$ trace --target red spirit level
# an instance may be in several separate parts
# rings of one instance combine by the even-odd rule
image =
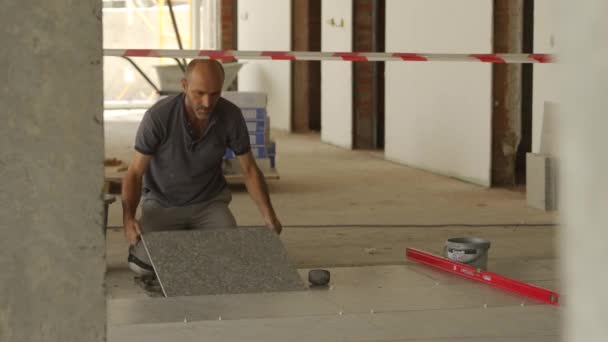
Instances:
[[[539,287],[511,279],[500,275],[474,268],[474,267],[430,254],[422,251],[411,248],[406,248],[406,257],[412,260],[458,275],[471,279],[476,280],[489,285],[537,300],[544,303],[559,306],[559,294],[555,292]]]

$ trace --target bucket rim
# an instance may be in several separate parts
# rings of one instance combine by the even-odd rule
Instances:
[[[470,244],[479,245],[480,248],[488,248],[491,246],[491,242],[489,240],[477,237],[456,237],[454,238],[450,238],[446,241],[446,245],[463,245]]]

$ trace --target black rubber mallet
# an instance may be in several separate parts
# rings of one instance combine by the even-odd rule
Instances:
[[[308,279],[311,285],[314,286],[325,286],[329,284],[330,280],[330,272],[326,270],[320,269],[314,269],[309,271]]]

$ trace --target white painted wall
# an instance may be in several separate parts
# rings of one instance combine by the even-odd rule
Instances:
[[[291,47],[291,1],[281,0],[238,0],[238,50],[262,50],[289,51]],[[246,64],[239,73],[239,91],[260,91],[268,94],[268,112],[271,119],[271,127],[285,130],[291,130],[291,66],[289,61],[246,61]]]
[[[353,78],[352,62],[323,61],[321,79],[321,141],[349,149],[352,148],[353,114],[353,100],[352,96]],[[353,27],[352,9],[352,0],[322,0],[322,51],[332,52],[352,52]],[[333,18],[335,25],[329,23]]]
[[[411,166],[458,178],[486,186],[491,184],[491,90],[492,84],[491,65],[476,63],[416,63],[388,62],[386,70],[386,139],[385,154],[387,159]],[[462,0],[456,1],[434,0],[387,0],[387,19],[386,48],[390,52],[492,53],[492,0]]]
[[[544,105],[544,101],[552,101],[557,102],[559,89],[558,66],[555,64],[534,64],[533,107],[533,142],[532,151],[538,154],[540,146],[543,117]],[[535,5],[535,11],[534,52],[539,53],[556,53],[556,44],[557,16],[557,11],[559,4],[554,0],[536,0]]]

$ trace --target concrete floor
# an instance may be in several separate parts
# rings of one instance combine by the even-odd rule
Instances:
[[[555,246],[557,229],[553,226],[558,216],[526,207],[525,194],[521,189],[489,189],[384,161],[381,152],[348,151],[321,143],[317,134],[295,135],[273,132],[278,152],[277,167],[282,179],[270,182],[271,197],[277,212],[286,227],[281,237],[294,264],[300,269],[319,267],[333,268],[333,273],[349,272],[355,275],[338,280],[339,297],[346,303],[356,302],[354,298],[363,298],[366,303],[339,320],[320,309],[305,317],[267,317],[261,308],[260,316],[235,319],[232,326],[219,322],[202,320],[189,326],[186,334],[174,323],[139,323],[134,331],[132,325],[110,325],[111,335],[117,341],[138,331],[146,336],[157,334],[159,328],[174,337],[202,331],[214,331],[209,339],[240,339],[246,336],[239,333],[253,326],[268,333],[266,340],[285,338],[272,328],[276,326],[303,327],[322,319],[327,329],[353,328],[352,332],[334,337],[344,340],[425,340],[437,338],[453,341],[473,336],[479,340],[502,341],[504,337],[533,341],[554,341],[558,333],[558,310],[541,306],[533,306],[522,314],[521,297],[500,302],[505,294],[464,280],[449,278],[449,282],[468,298],[455,308],[448,291],[437,297],[426,291],[437,283],[434,277],[443,277],[433,271],[405,260],[405,247],[413,247],[440,254],[446,238],[472,235],[492,240],[488,270],[559,291],[557,264],[558,252]],[[117,301],[153,301],[135,284],[125,264],[126,244],[120,230],[110,228],[108,232],[108,298],[116,316],[122,310]],[[124,113],[114,112],[106,115],[106,156],[127,160],[131,157],[133,135],[141,112]],[[242,187],[235,186],[231,208],[242,226],[262,225],[262,221],[256,207]],[[356,284],[369,282],[369,275],[385,271],[395,275],[383,278],[382,288],[403,289],[415,286],[418,290],[387,293]],[[409,298],[381,315],[361,317],[363,311],[374,303],[389,303],[396,297]],[[399,333],[401,320],[419,322],[427,327],[442,322],[435,336],[423,329],[411,334]],[[463,328],[483,325],[483,334],[459,333],[452,316],[456,311],[480,324],[457,320]],[[110,207],[109,226],[119,227],[121,222],[120,205],[115,204]],[[494,302],[502,304],[489,315],[480,302]],[[378,333],[357,334],[359,323]],[[426,275],[430,283],[416,283],[415,277],[421,274]],[[508,334],[503,327],[522,328]],[[529,329],[519,326],[531,319]],[[427,307],[421,299],[429,298]],[[544,328],[534,331],[535,324]]]

